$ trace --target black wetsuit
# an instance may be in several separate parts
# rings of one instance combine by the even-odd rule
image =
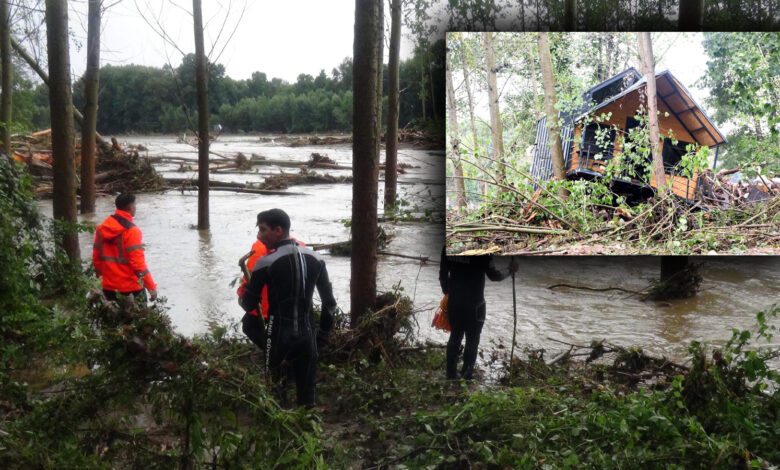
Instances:
[[[266,342],[266,366],[274,381],[280,381],[284,375],[284,364],[292,363],[295,375],[298,405],[313,406],[315,401],[315,376],[318,357],[317,342],[323,343],[333,323],[333,313],[336,307],[325,263],[318,254],[310,249],[298,246],[293,240],[285,239],[280,242],[274,251],[259,259],[255,264],[247,290],[242,300],[242,307],[249,312],[260,303],[263,286],[268,285],[269,318],[268,335]],[[316,287],[322,302],[319,330],[314,321],[312,298]]]
[[[485,275],[492,281],[500,281],[509,275],[500,273],[492,264],[492,258],[488,256],[460,257],[447,257],[442,250],[439,278],[443,294],[449,294],[447,308],[451,329],[449,340],[447,346],[447,379],[456,379],[460,345],[465,334],[466,340],[461,378],[472,379],[477,354],[481,331],[485,320],[486,308],[484,296]]]

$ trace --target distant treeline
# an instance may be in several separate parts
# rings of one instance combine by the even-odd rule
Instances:
[[[275,77],[269,81],[265,73],[256,72],[247,80],[235,80],[225,75],[225,67],[220,64],[211,64],[208,88],[211,125],[221,124],[224,132],[265,132],[292,133],[338,131],[350,131],[352,124],[352,60],[348,57],[328,74],[323,70],[316,77],[301,73],[293,84]],[[101,70],[97,130],[103,134],[135,133],[177,133],[197,128],[197,110],[194,75],[194,54],[185,56],[178,67],[165,66],[161,68],[137,65],[103,66]],[[441,120],[444,115],[444,41],[438,41],[426,55],[417,54],[400,64],[400,127],[432,119]],[[49,127],[48,92],[45,85],[34,86],[22,83],[14,97],[16,124],[23,128],[40,129]],[[84,108],[83,83],[80,79],[74,83],[73,100],[78,109]],[[387,115],[387,66],[385,64],[383,116]],[[424,112],[421,97],[426,101]]]

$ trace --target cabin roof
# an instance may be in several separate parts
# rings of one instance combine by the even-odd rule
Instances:
[[[590,88],[583,93],[583,96],[587,101],[591,99],[594,93],[607,87],[618,81],[624,81],[629,82],[629,86],[631,85],[641,78],[641,75],[632,67],[629,68],[613,76]]]
[[[698,104],[684,85],[666,69],[656,73],[657,96],[675,116],[680,123],[699,144],[711,147],[716,147],[727,143],[726,139]],[[638,93],[640,88],[646,84],[646,76],[642,76],[639,80],[620,93],[597,105],[574,119],[577,121],[601,108],[623,98],[631,93]],[[637,72],[632,68],[589,90],[597,89],[631,71]]]

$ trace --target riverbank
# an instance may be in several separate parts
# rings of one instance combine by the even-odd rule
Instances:
[[[779,373],[765,367],[770,351],[752,349],[763,344],[780,309],[758,314],[754,345],[748,345],[749,334],[737,331],[726,346],[715,351],[694,343],[690,349],[691,360],[684,366],[644,355],[640,349],[623,350],[613,357],[604,345],[593,344],[588,359],[607,353],[593,362],[572,357],[545,358],[539,349],[527,349],[508,365],[506,349],[483,350],[488,359],[477,382],[444,381],[444,353],[441,345],[412,343],[407,335],[392,345],[386,335],[381,354],[374,347],[355,347],[351,355],[324,353],[318,376],[318,406],[312,411],[290,408],[295,393],[289,386],[284,400],[270,392],[262,371],[263,353],[237,333],[238,325],[214,325],[212,331],[191,341],[172,332],[164,309],[105,303],[95,291],[87,306],[57,314],[46,336],[59,338],[25,368],[5,374],[0,405],[0,464],[8,469],[49,467],[110,468],[454,468],[636,468],[652,463],[650,468],[772,468],[779,463],[777,413],[780,408]],[[343,353],[341,340],[357,336],[346,331],[336,334],[330,348]],[[29,332],[33,345],[41,340]]]

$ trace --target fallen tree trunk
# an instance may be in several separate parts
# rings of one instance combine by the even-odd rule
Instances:
[[[387,256],[391,256],[408,259],[416,260],[425,263],[429,261],[429,257],[421,256],[414,256],[395,253],[388,252],[384,251],[377,251],[377,254]]]
[[[306,193],[300,193],[284,191],[260,189],[252,187],[242,183],[228,182],[224,182],[211,180],[209,183],[209,190],[226,191],[232,191],[242,193],[247,193],[269,195],[306,195]],[[197,188],[197,181],[193,179],[181,178],[166,178],[165,182],[168,187],[172,189],[192,189]]]

